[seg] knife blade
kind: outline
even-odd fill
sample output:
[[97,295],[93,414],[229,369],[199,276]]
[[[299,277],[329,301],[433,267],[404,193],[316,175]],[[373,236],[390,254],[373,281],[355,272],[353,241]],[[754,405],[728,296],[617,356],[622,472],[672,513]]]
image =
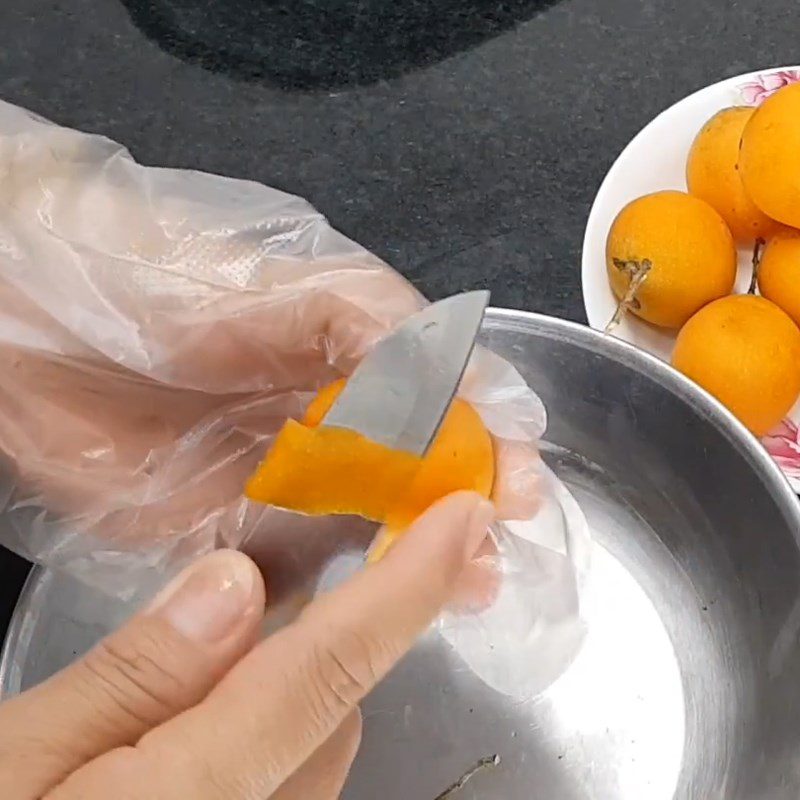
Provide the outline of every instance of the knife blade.
[[490,296],[489,291],[473,291],[460,294],[432,304],[408,319],[378,344],[356,369],[321,425],[349,429],[388,447],[422,456],[431,444],[457,390],[469,360]]

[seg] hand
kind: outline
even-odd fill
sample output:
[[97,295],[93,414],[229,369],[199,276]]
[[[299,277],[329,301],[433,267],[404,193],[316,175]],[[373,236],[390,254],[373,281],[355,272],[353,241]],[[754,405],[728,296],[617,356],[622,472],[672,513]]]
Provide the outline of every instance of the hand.
[[331,800],[338,797],[361,739],[360,700],[380,681],[449,600],[468,562],[482,544],[494,513],[491,504],[465,492],[443,500],[421,517],[385,559],[307,607],[298,620],[253,648],[265,603],[265,589],[259,570],[243,554],[222,550],[198,561],[162,592],[151,605],[82,660],[35,689],[0,705],[0,796],[22,800],[126,800]]
[[[5,248],[0,250],[0,448],[8,463],[14,490],[2,487],[7,510],[4,543],[46,563],[83,569],[86,580],[98,580],[103,565],[120,566],[110,587],[124,591],[134,557],[150,564],[168,563],[224,546],[247,549],[269,566],[273,597],[303,584],[341,545],[365,543],[372,534],[368,526],[347,521],[308,522],[244,502],[241,488],[285,418],[299,415],[314,389],[350,370],[383,334],[422,305],[422,297],[392,269],[336,232],[306,203],[262,186],[199,174],[140,168],[117,144],[47,124],[0,102],[0,200]],[[531,505],[534,450],[498,442],[497,506],[501,517],[525,516],[518,507]]]

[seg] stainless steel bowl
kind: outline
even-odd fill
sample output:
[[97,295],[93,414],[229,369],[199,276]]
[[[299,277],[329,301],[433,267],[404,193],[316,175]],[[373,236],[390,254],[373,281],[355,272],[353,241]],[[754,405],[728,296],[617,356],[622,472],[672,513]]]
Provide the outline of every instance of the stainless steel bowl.
[[[568,672],[537,701],[518,704],[489,690],[461,666],[439,639],[427,637],[365,705],[365,740],[345,795],[348,800],[432,800],[477,760],[498,753],[502,763],[479,773],[455,798],[518,800],[796,800],[800,793],[800,506],[780,473],[758,443],[715,402],[657,360],[622,343],[569,323],[517,312],[492,311],[483,330],[483,342],[513,362],[540,393],[550,412],[546,458],[584,506],[597,547],[584,606],[590,632],[586,646]],[[3,692],[13,693],[44,678],[80,654],[129,612],[64,578],[38,570],[33,575],[20,602],[0,666]]]

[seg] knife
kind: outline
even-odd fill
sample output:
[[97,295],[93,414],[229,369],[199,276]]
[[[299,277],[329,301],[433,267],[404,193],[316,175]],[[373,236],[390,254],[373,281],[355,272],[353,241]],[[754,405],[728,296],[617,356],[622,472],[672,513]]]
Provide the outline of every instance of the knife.
[[378,343],[372,352],[359,364],[336,401],[322,421],[323,426],[350,429],[377,443],[420,456],[424,455],[433,441],[458,388],[471,355],[490,297],[489,291],[470,291],[436,302],[409,318],[392,333]]

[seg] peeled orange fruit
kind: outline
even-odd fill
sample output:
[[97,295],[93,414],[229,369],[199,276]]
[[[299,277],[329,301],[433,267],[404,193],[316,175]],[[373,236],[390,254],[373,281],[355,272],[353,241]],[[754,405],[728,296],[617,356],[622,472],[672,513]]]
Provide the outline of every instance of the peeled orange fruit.
[[745,126],[742,136],[738,165],[745,189],[757,206],[767,215],[792,227],[800,227],[800,84],[791,84],[782,88],[764,102],[754,113]]
[[747,123],[756,111],[751,107],[731,107],[718,112],[703,127],[695,139],[687,161],[686,174],[688,189],[691,194],[707,202],[721,215],[736,240],[743,244],[751,244],[758,238],[767,239],[780,228],[780,224],[761,211],[750,198],[745,189],[737,165],[742,134]]
[[454,400],[433,443],[424,457],[388,448],[349,430],[319,426],[322,420],[344,387],[346,381],[340,380],[321,390],[309,407],[302,422],[289,421],[279,433],[262,463],[247,484],[246,495],[252,500],[312,515],[351,514],[387,524],[391,529],[402,530],[437,500],[458,490],[472,490],[489,498],[494,484],[495,465],[492,439],[477,412],[464,400]]
[[704,305],[731,292],[736,275],[736,250],[731,233],[721,216],[706,202],[686,193],[675,191],[663,191],[638,198],[623,208],[613,223],[607,240],[606,253],[607,270],[612,290],[620,300],[627,299],[632,280],[636,282],[629,306],[631,312],[656,325],[671,328],[679,327]]
[[792,318],[796,324],[800,325],[800,231],[786,230],[774,236],[767,244],[763,252],[758,270],[758,286],[762,295],[776,304]]
[[765,435],[781,421],[795,403],[800,393],[800,329],[778,306],[765,298],[749,295],[727,296],[708,305],[692,317],[679,333],[672,358],[673,365],[719,400],[757,436]]

